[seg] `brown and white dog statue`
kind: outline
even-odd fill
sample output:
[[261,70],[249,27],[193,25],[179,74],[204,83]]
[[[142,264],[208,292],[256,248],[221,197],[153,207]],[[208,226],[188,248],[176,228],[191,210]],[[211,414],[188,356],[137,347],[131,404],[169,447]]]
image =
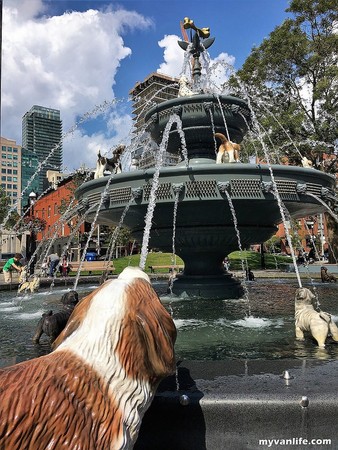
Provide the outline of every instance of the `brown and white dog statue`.
[[108,158],[101,155],[99,150],[96,169],[94,173],[94,179],[98,179],[103,177],[105,171],[109,171],[113,174],[122,173],[121,158],[122,154],[126,147],[122,144],[114,149],[112,158]]
[[218,149],[216,160],[216,164],[229,163],[235,163],[240,161],[240,145],[232,142],[225,137],[222,133],[215,133],[215,138],[220,140],[221,144]]
[[65,328],[54,343],[54,351],[50,354],[0,370],[0,402],[1,406],[0,439],[0,450],[18,450],[67,449],[98,450],[131,449],[136,441],[143,416],[150,405],[159,381],[175,371],[174,343],[176,338],[176,330],[173,320],[162,304],[152,287],[148,276],[140,268],[126,268],[117,279],[109,280],[77,304]]
[[304,332],[310,332],[313,337],[317,342],[319,347],[324,348],[326,339],[328,335],[331,335],[332,339],[338,342],[338,327],[332,319],[329,313],[322,311],[316,311],[313,306],[312,302],[316,296],[307,288],[300,288],[296,290],[295,303],[295,324],[296,340],[304,340]]

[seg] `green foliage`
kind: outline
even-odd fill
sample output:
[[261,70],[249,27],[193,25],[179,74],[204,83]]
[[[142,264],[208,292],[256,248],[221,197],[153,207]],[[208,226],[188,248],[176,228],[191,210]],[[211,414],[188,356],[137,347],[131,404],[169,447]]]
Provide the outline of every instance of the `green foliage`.
[[[0,187],[0,223],[2,224],[6,218],[10,209],[11,200],[4,189]],[[12,211],[10,214],[8,219],[4,225],[4,229],[11,230],[19,220],[20,218],[19,214],[15,211]]]
[[248,136],[257,154],[262,151],[259,147],[265,145],[273,162],[279,162],[276,148],[288,156],[289,163],[300,165],[302,155],[313,162],[314,168],[333,173],[338,171],[336,158],[329,160],[323,154],[333,154],[336,137],[336,120],[338,100],[338,52],[338,34],[335,29],[338,19],[337,0],[292,0],[288,10],[293,16],[274,29],[259,47],[254,48],[238,73],[230,82],[235,94],[243,95],[243,86],[256,112],[258,121],[254,130],[263,137],[263,141]]

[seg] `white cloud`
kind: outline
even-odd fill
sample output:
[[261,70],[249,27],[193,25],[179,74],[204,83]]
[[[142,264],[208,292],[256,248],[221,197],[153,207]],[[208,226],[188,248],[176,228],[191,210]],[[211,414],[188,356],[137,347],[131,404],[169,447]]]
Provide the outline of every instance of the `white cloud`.
[[[231,73],[234,70],[233,67],[235,63],[235,57],[223,52],[213,59],[210,58],[208,53],[204,52],[200,59],[203,66],[203,61],[205,62],[205,66],[208,66],[207,70],[203,70],[205,76],[209,75],[209,83],[213,91],[218,92],[221,86],[228,80]],[[178,41],[182,39],[175,35],[166,35],[162,40],[158,42],[159,46],[164,49],[163,56],[164,62],[159,65],[158,72],[177,78],[181,75],[184,64],[184,52],[178,44]]]
[[[95,104],[114,98],[113,88],[116,73],[122,60],[131,54],[131,49],[126,47],[121,36],[126,28],[143,29],[151,26],[151,22],[135,12],[108,9],[104,11],[90,10],[83,12],[71,12],[58,16],[49,17],[45,15],[46,9],[42,0],[20,0],[20,6],[16,0],[5,0],[3,11],[2,123],[2,133],[6,138],[14,139],[21,145],[21,121],[23,114],[31,108],[34,104],[59,109],[62,117],[64,131],[69,130],[80,116],[94,108]],[[79,152],[90,145],[91,137],[77,129],[75,139],[79,144]],[[75,164],[73,151],[68,151],[67,138],[64,144],[64,165]],[[111,139],[108,132],[113,130],[107,128],[103,134],[93,135],[93,139],[107,139],[110,145]],[[83,161],[79,158],[78,166]],[[83,137],[83,146],[80,142]]]
[[157,44],[162,48],[164,48],[163,56],[164,62],[160,64],[158,72],[162,73],[171,77],[177,77],[181,74],[184,58],[184,51],[178,46],[178,41],[182,39],[175,35],[167,35]]

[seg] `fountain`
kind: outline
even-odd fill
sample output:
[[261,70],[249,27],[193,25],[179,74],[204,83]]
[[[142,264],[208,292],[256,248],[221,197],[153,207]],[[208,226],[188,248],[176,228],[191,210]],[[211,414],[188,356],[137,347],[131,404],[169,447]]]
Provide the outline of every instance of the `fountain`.
[[[77,191],[76,195],[90,222],[94,219],[103,224],[118,225],[123,212],[128,204],[128,213],[124,219],[124,225],[130,229],[133,237],[140,242],[144,239],[146,214],[151,210],[148,226],[151,247],[167,252],[172,252],[172,220],[176,196],[179,190],[175,243],[176,253],[184,260],[184,272],[177,277],[172,286],[172,293],[189,297],[215,299],[240,297],[243,293],[241,283],[224,270],[222,263],[225,256],[238,248],[238,233],[243,247],[267,241],[276,231],[278,225],[282,220],[279,197],[292,218],[300,218],[325,211],[325,204],[322,200],[329,192],[333,196],[335,177],[315,170],[285,165],[268,165],[236,163],[216,164],[217,146],[214,134],[219,133],[240,144],[252,121],[252,116],[249,106],[244,100],[230,96],[201,93],[201,74],[200,55],[214,40],[210,38],[202,39],[208,29],[198,29],[188,18],[186,26],[194,29],[195,33],[191,43],[180,43],[194,58],[192,95],[165,101],[151,108],[145,115],[146,127],[159,148],[158,153],[166,151],[174,155],[182,155],[183,161],[174,166],[122,173],[114,175],[107,190],[107,179],[101,178],[84,183]],[[239,229],[234,229],[231,205],[236,214]],[[105,198],[97,215],[97,205],[104,193]]]
[[[246,102],[237,98],[200,92],[199,57],[204,48],[212,44],[204,28],[202,34],[197,27],[191,44],[183,45],[195,57],[193,95],[164,102],[150,109],[145,116],[147,129],[158,146],[160,154],[164,149],[175,155],[182,154],[182,161],[175,166],[126,172],[86,182],[77,191],[78,207],[86,212],[86,219],[105,224],[127,225],[136,240],[144,241],[144,230],[148,229],[150,246],[171,252],[175,240],[175,252],[183,258],[186,269],[172,284],[173,295],[166,296],[167,284],[154,281],[154,286],[171,312],[179,331],[176,351],[178,360],[176,375],[167,379],[161,384],[153,402],[144,418],[135,450],[206,450],[276,448],[280,445],[286,448],[329,448],[338,442],[337,421],[337,370],[338,346],[329,341],[326,349],[318,349],[310,339],[304,342],[295,342],[294,325],[294,294],[297,287],[295,280],[259,280],[247,284],[251,315],[247,316],[247,301],[241,297],[243,290],[241,283],[221,267],[225,255],[238,248],[238,234],[243,247],[267,240],[281,221],[280,201],[294,219],[321,212],[334,201],[334,179],[330,175],[300,167],[235,163],[215,164],[217,149],[214,133],[221,133],[239,144],[252,123],[252,112]],[[36,322],[42,311],[41,301],[56,302],[61,296],[59,290],[54,292],[34,294],[29,300],[14,298],[14,305],[8,293],[0,302],[0,335],[2,343],[0,363],[6,365],[8,358],[17,358],[14,362],[48,352],[48,344],[37,347],[28,343],[33,335]],[[312,281],[308,285],[318,291],[322,307],[337,317],[337,284],[326,285]],[[236,216],[236,228],[234,224],[233,210]]]

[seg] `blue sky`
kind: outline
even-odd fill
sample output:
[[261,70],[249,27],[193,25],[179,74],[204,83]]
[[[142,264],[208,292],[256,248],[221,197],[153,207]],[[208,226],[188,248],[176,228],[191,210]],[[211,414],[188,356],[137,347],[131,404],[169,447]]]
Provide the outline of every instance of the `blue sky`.
[[[185,0],[138,0],[109,1],[105,0],[3,0],[2,106],[1,135],[21,143],[21,123],[23,114],[35,104],[60,109],[63,121],[64,139],[64,165],[69,172],[83,165],[94,168],[98,149],[105,152],[119,143],[129,143],[132,122],[127,94],[133,86],[152,72],[159,71],[170,76],[179,76],[182,67],[183,51],[177,46],[177,40],[182,38],[179,22],[188,15],[198,27],[209,27],[215,42],[209,50],[211,60],[223,60],[233,64],[236,69],[240,68],[254,45],[258,46],[271,31],[288,17],[285,11],[289,4],[288,0]],[[85,114],[95,110],[93,117],[74,127]],[[118,99],[117,104],[102,109],[98,106]]]

